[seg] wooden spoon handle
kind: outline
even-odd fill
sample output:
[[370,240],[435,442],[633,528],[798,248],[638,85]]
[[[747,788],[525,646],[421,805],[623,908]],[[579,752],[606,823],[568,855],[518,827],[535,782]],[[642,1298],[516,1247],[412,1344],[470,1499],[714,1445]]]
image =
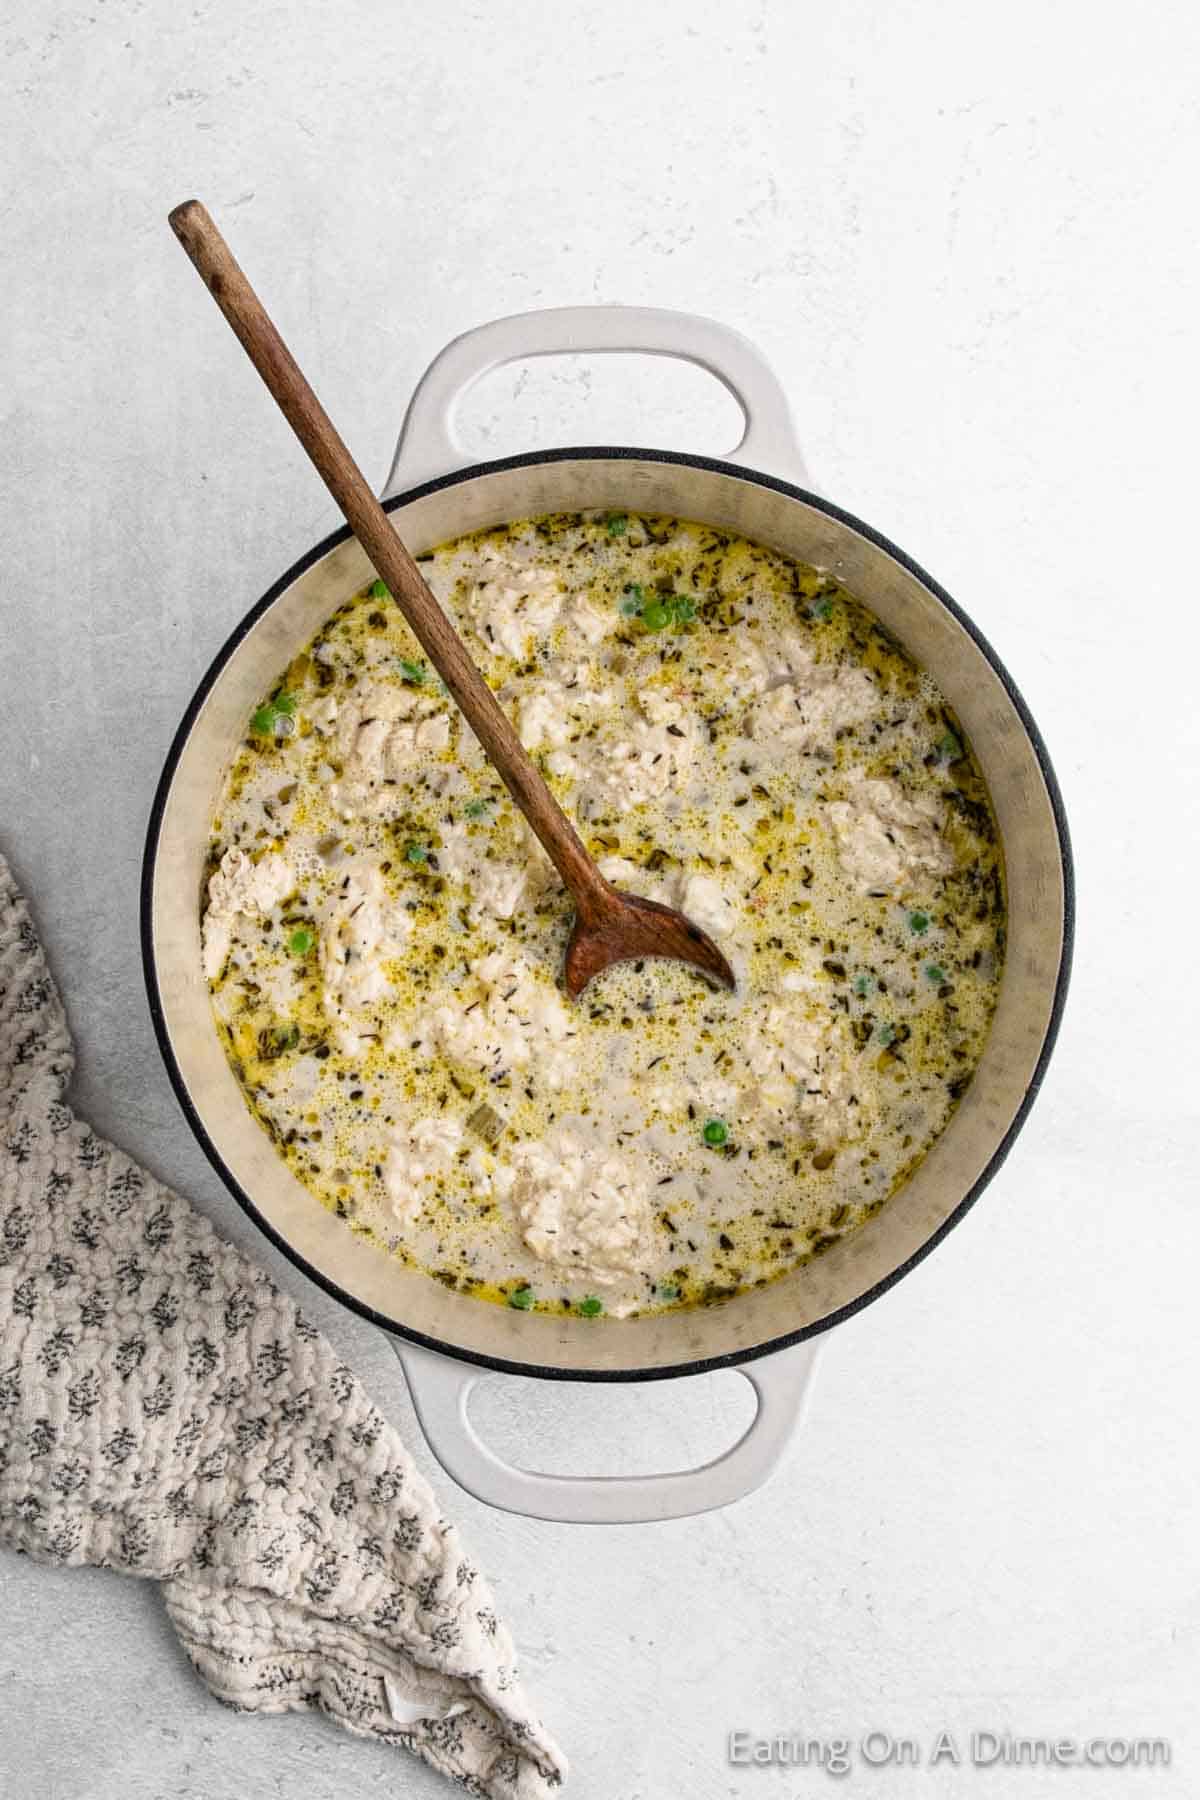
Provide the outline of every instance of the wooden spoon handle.
[[192,199],[170,212],[170,225],[355,533],[496,769],[573,896],[581,917],[608,911],[612,893],[552,794],[394,529],[388,517],[279,334],[204,205]]

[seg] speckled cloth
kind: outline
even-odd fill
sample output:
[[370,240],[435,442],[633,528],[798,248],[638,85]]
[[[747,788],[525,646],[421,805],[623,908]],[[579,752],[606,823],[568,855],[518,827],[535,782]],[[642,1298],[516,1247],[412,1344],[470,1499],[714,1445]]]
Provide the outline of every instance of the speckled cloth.
[[0,1544],[49,1563],[102,1565],[160,1581],[169,1614],[192,1662],[219,1700],[261,1713],[318,1706],[350,1730],[411,1749],[479,1795],[532,1798],[559,1786],[566,1767],[517,1684],[511,1643],[485,1584],[393,1430],[325,1340],[263,1272],[218,1237],[200,1214],[79,1121],[63,1099],[74,1061],[65,1015],[23,898],[0,856]]

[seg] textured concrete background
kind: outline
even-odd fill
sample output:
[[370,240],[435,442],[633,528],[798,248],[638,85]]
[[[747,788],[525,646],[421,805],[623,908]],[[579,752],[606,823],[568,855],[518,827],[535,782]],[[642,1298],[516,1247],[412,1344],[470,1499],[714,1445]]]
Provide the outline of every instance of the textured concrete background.
[[[382,480],[406,395],[429,356],[452,334],[495,313],[595,298],[689,307],[725,318],[759,341],[788,386],[815,475],[832,496],[898,539],[970,608],[1018,677],[1057,758],[1079,849],[1082,919],[1075,994],[1044,1098],[988,1198],[930,1262],[828,1344],[809,1421],[770,1488],[729,1513],[658,1528],[569,1530],[494,1515],[437,1481],[495,1581],[544,1712],[572,1756],[579,1800],[796,1800],[831,1778],[727,1768],[727,1729],[931,1735],[941,1726],[1062,1735],[1157,1733],[1175,1743],[1165,1774],[853,1770],[842,1788],[891,1796],[1189,1795],[1200,1792],[1197,1710],[1196,1151],[1194,448],[1198,266],[1193,223],[1200,34],[1193,6],[939,0],[576,5],[348,0],[337,7],[29,0],[2,30],[6,364],[0,449],[4,568],[3,840],[34,900],[80,1044],[79,1107],[198,1202],[308,1304],[430,1467],[388,1346],[258,1243],[190,1140],[158,1060],[143,999],[137,940],[137,870],[150,795],[175,722],[208,659],[249,603],[333,522],[331,510],[165,228],[168,206],[197,191],[222,221],[364,464]],[[7,1800],[199,1800],[443,1792],[437,1777],[307,1717],[260,1722],[222,1712],[189,1675],[152,1590],[101,1572],[54,1573],[0,1559],[0,1791]],[[467,409],[471,446],[486,455],[540,443],[619,440],[722,451],[737,434],[729,405],[697,374],[560,365],[495,377]],[[495,1384],[484,1409],[498,1440],[553,1468],[655,1467],[716,1450],[747,1414],[743,1382],[732,1375],[669,1388],[601,1393]]]

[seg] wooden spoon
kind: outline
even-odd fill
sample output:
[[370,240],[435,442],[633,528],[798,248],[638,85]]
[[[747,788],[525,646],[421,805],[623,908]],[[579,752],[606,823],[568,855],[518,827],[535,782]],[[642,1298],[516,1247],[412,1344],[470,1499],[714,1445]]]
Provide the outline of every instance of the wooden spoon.
[[541,776],[299,368],[204,206],[192,199],[170,212],[170,225],[279,406],[488,756],[572,895],[577,910],[566,953],[563,978],[569,995],[577,997],[594,975],[616,962],[652,957],[683,960],[732,990],[736,982],[729,963],[709,937],[677,910],[616,889],[601,874]]

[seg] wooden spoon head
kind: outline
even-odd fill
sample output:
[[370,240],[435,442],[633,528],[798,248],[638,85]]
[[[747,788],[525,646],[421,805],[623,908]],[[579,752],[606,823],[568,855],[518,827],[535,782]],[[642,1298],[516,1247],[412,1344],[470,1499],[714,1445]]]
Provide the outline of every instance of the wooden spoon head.
[[593,977],[615,962],[648,958],[669,958],[687,963],[732,991],[737,984],[729,963],[709,936],[676,910],[645,898],[610,889],[603,906],[587,916],[577,913],[566,951],[564,978],[568,994],[576,999]]

